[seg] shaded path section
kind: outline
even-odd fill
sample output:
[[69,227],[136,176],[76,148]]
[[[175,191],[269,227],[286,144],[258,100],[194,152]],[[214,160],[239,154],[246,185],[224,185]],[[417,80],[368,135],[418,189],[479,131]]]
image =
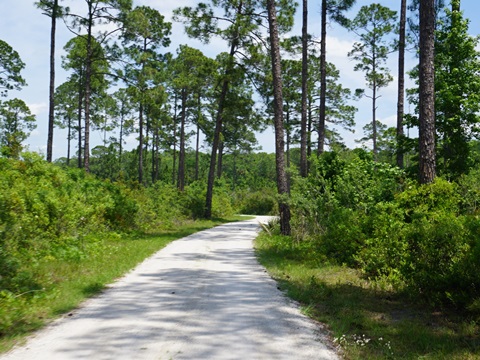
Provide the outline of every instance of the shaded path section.
[[224,225],[175,241],[145,261],[124,277],[112,285],[101,295],[87,301],[71,316],[58,320],[30,340],[25,347],[18,348],[0,358],[5,359],[43,359],[47,360],[90,359],[96,360],[117,359],[249,359],[336,359],[335,354],[324,345],[324,336],[316,325],[305,317],[277,288],[275,283],[255,259],[252,243],[257,234],[259,221],[266,220],[265,216],[257,219]]

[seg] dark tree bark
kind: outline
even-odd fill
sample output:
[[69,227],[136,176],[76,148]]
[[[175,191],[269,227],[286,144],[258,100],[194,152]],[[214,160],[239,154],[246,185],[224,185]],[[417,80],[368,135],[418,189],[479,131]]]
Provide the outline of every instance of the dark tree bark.
[[69,114],[68,117],[68,128],[67,143],[68,141],[67,148],[67,159],[66,163],[68,167],[70,165],[71,149],[71,143],[72,135],[71,137],[72,123],[72,119]]
[[425,184],[433,182],[435,178],[436,165],[435,158],[435,107],[434,64],[434,42],[435,20],[435,0],[422,0],[420,3],[420,50],[419,73],[419,83],[420,87],[419,100],[419,183]]
[[274,95],[274,115],[276,155],[277,185],[277,189],[280,196],[279,205],[281,234],[286,235],[291,235],[290,218],[290,208],[285,198],[287,197],[289,192],[287,178],[285,169],[284,138],[283,109],[282,79],[280,49],[279,43],[278,26],[276,11],[276,5],[274,0],[267,0],[267,6],[269,26],[272,68]]
[[400,22],[399,31],[399,47],[398,70],[398,90],[397,113],[397,154],[396,158],[398,168],[404,168],[404,159],[403,146],[404,132],[403,128],[404,106],[405,78],[405,44],[406,22],[406,6],[407,8],[406,0],[401,0]]
[[143,168],[144,156],[143,158],[144,152],[144,142],[143,127],[144,123],[143,116],[144,112],[143,105],[143,99],[141,99],[139,107],[139,139],[138,152],[139,156],[138,161],[138,180],[140,184],[143,184]]
[[[376,107],[377,93],[377,84],[375,80],[373,81],[372,94],[372,135],[373,147],[374,161],[377,162],[378,160],[378,156],[377,135],[377,126],[376,113],[377,105]],[[376,71],[376,68],[375,53],[373,56],[373,69],[372,73]]]
[[321,39],[320,62],[321,86],[320,95],[319,118],[318,126],[317,130],[318,134],[318,146],[317,150],[318,156],[324,152],[325,136],[325,129],[326,107],[326,34],[327,12],[327,0],[322,0],[321,9]]
[[[229,85],[228,76],[227,74],[222,86],[222,90],[220,94],[219,103],[219,107],[217,111],[216,122],[211,154],[210,160],[210,164],[208,177],[207,190],[205,212],[205,218],[209,220],[212,216],[213,187],[214,186],[216,163],[217,165],[217,153],[220,141],[221,132],[222,128],[222,116],[224,108],[224,105]],[[231,50],[231,55],[233,56],[234,49],[235,49],[233,44]]]
[[180,146],[179,157],[178,179],[177,186],[178,189],[183,192],[185,187],[185,133],[186,111],[187,93],[185,89],[182,89],[181,98],[181,104],[182,110],[181,114],[180,135],[180,141],[179,148]]
[[88,1],[88,13],[89,15],[88,20],[87,43],[86,73],[85,76],[85,122],[84,129],[85,133],[84,138],[84,167],[86,172],[90,172],[89,161],[90,156],[89,152],[90,148],[90,107],[91,85],[93,53],[92,42],[93,13],[93,7],[92,2]]
[[201,104],[201,98],[199,93],[198,95],[197,103],[198,109],[198,118],[197,122],[196,139],[195,163],[195,180],[197,181],[199,178],[199,159],[200,139],[200,124]]
[[[83,90],[82,81],[80,81],[79,84],[78,109],[77,117],[78,121],[78,165],[77,163],[78,168],[82,168],[82,123],[83,101]],[[80,79],[82,79],[82,72],[81,70]]]
[[177,115],[178,107],[177,109],[178,96],[176,92],[175,91],[174,100],[174,108],[173,129],[173,156],[172,177],[172,185],[175,185],[176,177],[176,157],[177,131]]
[[223,172],[223,164],[224,146],[224,142],[222,141],[221,140],[219,146],[218,151],[217,170],[217,177],[219,180],[222,176]]
[[[229,56],[229,61],[226,70],[219,99],[214,135],[210,160],[210,164],[208,178],[205,211],[205,218],[209,220],[212,216],[212,211],[213,191],[215,176],[215,172],[217,161],[217,153],[220,142],[223,123],[223,113],[225,105],[225,102],[229,87],[229,77],[233,70],[234,62],[233,63],[234,56],[238,46],[239,37],[238,30],[233,32]],[[240,1],[238,5],[238,12],[240,15],[243,5],[243,1]]]
[[306,177],[308,175],[307,152],[307,98],[308,90],[307,86],[308,80],[308,0],[303,0],[303,15],[302,38],[302,90],[301,113],[301,140],[300,163],[300,173],[302,177]]
[[52,163],[53,153],[53,144],[54,122],[54,111],[55,103],[54,99],[55,95],[55,47],[56,27],[56,23],[58,15],[58,0],[54,0],[52,9],[51,20],[51,30],[50,53],[50,75],[49,98],[49,118],[48,125],[47,148],[47,161]]

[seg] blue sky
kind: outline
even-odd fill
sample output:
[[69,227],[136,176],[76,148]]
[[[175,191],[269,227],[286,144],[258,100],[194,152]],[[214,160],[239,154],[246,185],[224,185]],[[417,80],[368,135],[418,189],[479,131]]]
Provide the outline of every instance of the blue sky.
[[[0,23],[0,38],[10,44],[20,55],[26,66],[22,74],[29,84],[20,91],[10,91],[8,98],[16,97],[25,101],[37,116],[38,126],[25,143],[30,150],[45,153],[47,134],[48,108],[49,62],[50,20],[34,6],[34,0],[0,0],[0,12],[2,19]],[[340,69],[342,84],[352,89],[364,87],[364,75],[353,71],[354,63],[346,56],[356,38],[332,22],[328,29],[327,59]],[[173,23],[172,44],[168,50],[174,53],[179,44],[187,43],[191,46],[201,48],[206,55],[214,57],[217,53],[228,50],[226,44],[217,40],[206,46],[185,36],[182,25]],[[396,75],[395,81],[381,92],[382,96],[378,103],[377,119],[392,126],[395,124],[396,104]],[[355,134],[343,133],[346,144],[351,147],[356,146],[354,140],[362,137],[362,128],[371,118],[371,102],[365,98],[353,104],[359,108],[356,117],[357,126]],[[72,37],[61,20],[57,26],[57,47],[56,86],[65,81],[68,75],[60,66],[64,45]],[[134,0],[134,5],[147,5],[157,9],[169,20],[172,10],[177,7],[196,4],[195,0],[178,0],[174,1],[156,0]],[[480,13],[480,2],[476,0],[462,0],[461,6],[465,16],[471,19],[470,32],[473,36],[480,34],[480,22],[474,17]],[[320,1],[310,1],[309,18],[309,32],[318,37],[320,31]],[[66,133],[56,128],[54,140],[54,159],[66,155]],[[264,134],[258,135],[259,142],[264,151],[274,152],[274,140],[272,130],[267,129]],[[63,3],[83,13],[85,6],[84,0],[64,0]],[[383,5],[398,11],[400,0],[384,0],[379,2]],[[396,73],[396,54],[393,54],[389,62],[392,75]],[[371,4],[375,1],[359,0],[352,14],[362,6]],[[414,66],[416,60],[411,53],[407,58],[407,69]],[[100,143],[101,133],[93,133],[91,141],[95,144]],[[294,33],[300,34],[301,25],[298,20]],[[133,135],[129,140],[129,145],[134,146],[135,140]],[[408,104],[405,111],[409,111]]]

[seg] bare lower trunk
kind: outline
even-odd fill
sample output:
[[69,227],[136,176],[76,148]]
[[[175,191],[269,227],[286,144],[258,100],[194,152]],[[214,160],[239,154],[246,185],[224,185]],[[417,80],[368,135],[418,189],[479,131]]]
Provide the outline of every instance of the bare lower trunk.
[[221,141],[219,145],[218,151],[217,172],[217,177],[219,180],[222,176],[223,170],[223,163],[224,147],[224,143]]
[[178,97],[176,92],[175,91],[174,108],[173,129],[173,155],[172,176],[172,185],[175,185],[176,177],[176,147],[177,141],[176,143],[177,131],[177,103]]
[[397,139],[397,152],[396,161],[399,168],[404,168],[403,140],[404,138],[403,121],[404,113],[405,71],[405,49],[406,15],[406,0],[401,0],[401,10],[399,34],[399,45],[398,80],[398,90],[397,113],[397,131],[396,135]]
[[319,118],[318,129],[318,147],[317,151],[318,155],[322,154],[324,152],[325,140],[325,133],[326,111],[326,39],[327,5],[326,0],[322,0],[321,11],[321,43],[320,66],[321,79],[320,100]]
[[435,19],[435,0],[424,0],[420,2],[420,57],[419,78],[420,82],[419,113],[419,149],[420,153],[419,166],[419,182],[423,184],[434,182],[436,169],[435,154],[435,119],[434,92],[435,88],[434,83],[434,41]]
[[[233,60],[238,44],[238,32],[234,32],[230,48],[229,59],[226,70],[218,103],[214,136],[212,147],[208,177],[205,210],[204,218],[210,219],[212,216],[212,211],[213,191],[215,176],[215,172],[217,161],[217,152],[220,144],[220,140],[223,123],[223,112],[226,98],[229,86],[229,77],[233,70],[234,63]],[[238,14],[240,14],[243,6],[243,1],[241,0],[238,5]]]
[[182,102],[181,100],[182,106],[180,130],[180,145],[179,161],[178,178],[177,187],[180,191],[184,191],[185,183],[185,132],[186,110],[186,103],[187,97],[186,90],[182,88]]
[[140,184],[143,184],[143,164],[144,146],[143,125],[143,101],[140,102],[139,113],[139,136],[138,155],[139,153],[138,160],[138,180]]
[[275,134],[276,156],[277,182],[277,188],[280,196],[279,205],[281,234],[286,235],[290,235],[291,231],[290,222],[290,208],[286,198],[289,192],[287,178],[285,169],[284,138],[283,109],[282,79],[281,72],[281,62],[276,7],[274,0],[267,0],[267,7],[269,23],[271,52],[272,70],[274,94]]
[[71,149],[71,136],[72,120],[69,114],[68,117],[68,128],[67,143],[68,141],[67,148],[67,159],[66,163],[68,167],[70,165]]
[[49,117],[48,126],[47,149],[47,161],[52,163],[53,153],[53,144],[54,122],[54,110],[55,104],[54,100],[55,92],[55,42],[56,24],[58,8],[58,0],[55,0],[53,4],[51,17],[52,21],[51,26],[51,36],[50,59],[50,75],[49,98]]
[[[77,116],[78,122],[78,165],[77,163],[78,168],[82,168],[82,122],[83,100],[83,90],[80,82],[79,96],[78,101],[78,112]],[[80,79],[82,78],[80,75]]]
[[308,173],[307,156],[307,96],[308,90],[307,86],[308,74],[308,33],[307,29],[308,21],[308,0],[303,0],[302,43],[302,92],[301,115],[301,138],[300,161],[300,173],[302,177],[306,177]]
[[92,66],[93,59],[92,40],[92,28],[93,24],[92,13],[92,5],[93,4],[89,3],[89,22],[87,40],[87,56],[86,63],[85,86],[85,124],[84,133],[85,131],[84,140],[84,167],[86,172],[90,172],[89,156],[90,144],[90,104],[91,88]]

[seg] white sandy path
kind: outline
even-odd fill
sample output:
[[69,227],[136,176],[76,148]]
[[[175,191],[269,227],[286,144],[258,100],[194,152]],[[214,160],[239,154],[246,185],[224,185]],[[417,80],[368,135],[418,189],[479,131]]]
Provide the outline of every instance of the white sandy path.
[[171,243],[114,284],[98,297],[88,300],[72,316],[63,318],[55,322],[29,340],[26,346],[15,349],[0,359],[37,359],[53,360],[84,359],[99,360],[108,359],[219,359],[223,360],[284,359],[337,359],[335,353],[324,345],[325,337],[318,326],[299,312],[298,308],[279,291],[276,284],[255,259],[252,243],[258,232],[258,222],[267,219],[260,217],[255,220],[227,224],[189,236]]

